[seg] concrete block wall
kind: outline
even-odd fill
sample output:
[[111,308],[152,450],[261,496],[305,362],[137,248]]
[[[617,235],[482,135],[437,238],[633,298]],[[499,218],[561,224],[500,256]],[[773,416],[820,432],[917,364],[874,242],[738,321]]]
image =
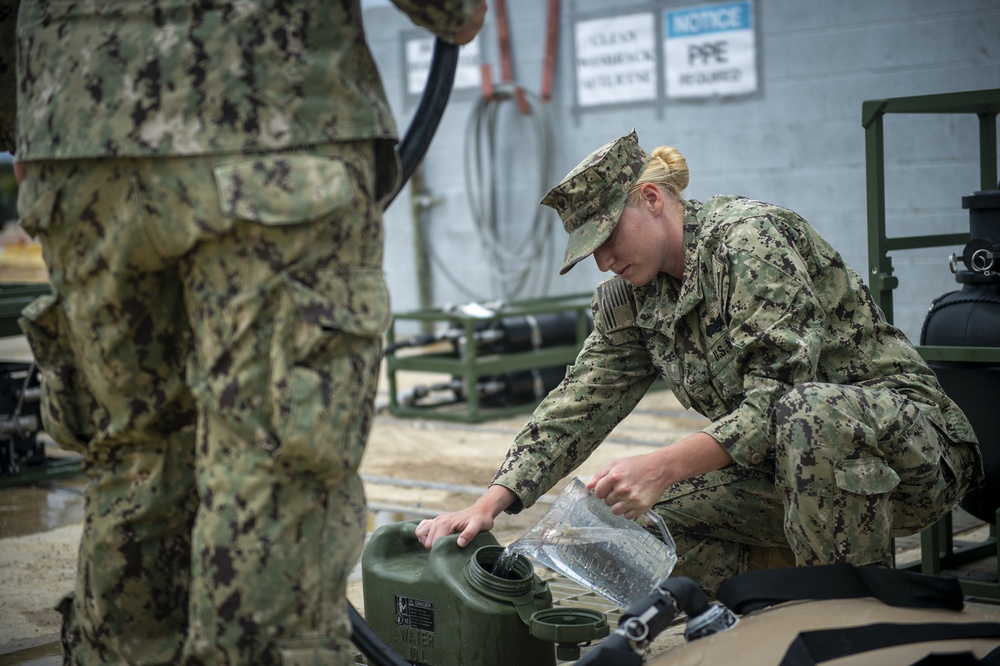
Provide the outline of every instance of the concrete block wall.
[[[864,131],[861,125],[861,103],[871,99],[1000,88],[1000,3],[995,0],[841,0],[835,3],[797,0],[756,0],[758,91],[743,98],[688,101],[660,98],[656,104],[613,105],[581,110],[574,107],[573,20],[641,10],[661,11],[700,4],[693,1],[563,0],[553,98],[544,108],[552,140],[550,173],[543,174],[536,118],[520,116],[510,101],[496,107],[496,170],[491,179],[498,195],[497,236],[511,249],[531,233],[541,195],[593,148],[634,128],[647,150],[664,143],[678,147],[688,160],[693,178],[686,196],[702,199],[717,193],[741,194],[793,208],[817,227],[861,274],[868,274]],[[960,197],[979,189],[978,120],[975,116],[893,116],[886,117],[886,186],[889,236],[967,230],[968,218]],[[466,131],[481,103],[477,90],[455,92],[421,170],[428,190],[438,203],[424,212],[421,223],[439,263],[433,267],[433,306],[504,297],[504,280],[497,278],[470,210],[466,167],[472,145]],[[915,342],[931,298],[957,288],[947,266],[948,255],[960,247],[894,253],[893,262],[901,283],[894,295],[894,320]],[[403,42],[416,28],[387,1],[364,2],[368,36],[402,131],[410,122],[414,103],[405,93]],[[538,0],[507,0],[515,81],[533,94],[540,92],[548,3]],[[414,257],[414,219],[405,190],[387,212],[386,266],[396,312],[419,307]],[[529,280],[535,291],[518,297],[589,292],[604,277],[588,259],[565,277],[556,274],[566,238],[557,217],[545,212],[541,224],[553,231],[524,261],[539,265]],[[491,64],[497,81],[500,67],[494,6],[478,40],[482,60]]]

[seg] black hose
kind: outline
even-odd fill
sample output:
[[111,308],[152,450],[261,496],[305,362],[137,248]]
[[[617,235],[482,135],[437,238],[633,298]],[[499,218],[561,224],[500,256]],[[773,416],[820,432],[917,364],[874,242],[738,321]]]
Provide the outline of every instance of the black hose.
[[709,602],[700,585],[690,577],[677,576],[661,582],[658,588],[658,592],[670,594],[675,598],[678,608],[689,617],[696,617],[701,615],[709,609]]
[[384,200],[383,209],[387,208],[396,197],[422,160],[438,127],[452,90],[459,57],[459,47],[436,37],[427,81],[419,103],[409,127],[398,147],[398,152],[401,164],[401,177],[396,189]]
[[639,665],[643,663],[642,657],[635,652],[635,643],[647,644],[668,627],[680,612],[684,612],[689,618],[698,616],[709,609],[707,599],[698,584],[689,577],[680,576],[662,581],[656,589],[647,596],[631,605],[621,617],[617,631],[577,662],[577,666],[622,666]]
[[354,607],[349,602],[348,609],[352,632],[351,640],[368,659],[371,666],[412,666],[383,641],[365,621]]
[[[451,93],[458,61],[459,47],[436,38],[427,82],[411,123],[398,147],[401,165],[401,177],[397,187],[384,201],[383,209],[388,208],[422,160],[437,129]],[[371,666],[411,666],[380,638],[348,601],[348,610],[352,631],[351,640],[368,659]]]

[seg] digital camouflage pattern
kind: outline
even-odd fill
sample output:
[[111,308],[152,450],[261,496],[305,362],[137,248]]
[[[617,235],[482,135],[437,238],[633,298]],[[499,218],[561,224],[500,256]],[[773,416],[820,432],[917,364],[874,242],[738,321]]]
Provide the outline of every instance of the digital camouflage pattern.
[[[376,66],[366,43],[359,0],[255,0],[202,3],[185,0],[104,0],[92,3],[70,3],[59,0],[0,0],[0,21],[20,8],[16,42],[18,51],[17,152],[20,160],[121,156],[159,156],[262,151],[356,139],[380,139],[381,169],[380,195],[391,192],[396,176],[391,144],[398,134]],[[480,0],[393,0],[414,22],[449,41],[470,16]],[[14,59],[15,40],[0,39],[0,82]],[[0,139],[10,136],[11,110],[0,106]],[[0,35],[11,34],[8,20],[0,25]],[[14,100],[6,86],[0,100]]]
[[528,506],[586,459],[620,421],[631,412],[657,376],[662,378],[680,401],[713,421],[703,430],[722,444],[736,464],[668,488],[657,509],[667,520],[681,556],[676,573],[694,577],[711,592],[727,578],[746,569],[753,546],[790,547],[799,565],[838,562],[883,563],[889,556],[890,536],[915,533],[948,511],[982,478],[982,464],[973,428],[902,333],[887,322],[861,279],[808,223],[790,210],[735,196],[716,196],[703,203],[686,200],[684,280],[663,275],[641,288],[615,277],[598,286],[593,303],[595,328],[562,384],[543,400],[516,439],[494,480],[519,496],[512,510]]
[[[366,506],[357,470],[370,426],[383,331],[390,312],[381,266],[383,237],[380,212],[372,201],[374,151],[369,141],[304,154],[86,161],[31,162],[22,195],[24,228],[41,238],[56,296],[27,310],[22,324],[36,353],[46,393],[42,422],[65,446],[83,451],[89,478],[75,599],[66,601],[66,663],[351,664],[344,593],[347,576],[361,550]],[[144,210],[142,225],[129,212]]]
[[[328,2],[321,0],[255,0],[203,3],[178,0],[105,0],[95,3],[71,3],[55,0],[21,0],[17,37],[20,63],[18,152],[30,159],[77,157],[180,155],[267,150],[362,138],[396,138],[396,129],[377,70],[366,43],[359,0]],[[394,0],[416,23],[449,40],[469,17],[479,0]],[[5,41],[3,62],[9,62],[14,43]]]
[[556,210],[569,237],[563,261],[559,273],[564,275],[577,263],[591,254],[611,236],[625,208],[629,188],[636,182],[650,160],[650,156],[639,146],[636,131],[604,145],[585,158],[555,187],[539,202]]
[[[383,227],[377,196],[395,184],[396,162],[387,156],[397,134],[365,43],[358,2],[24,2],[19,19],[18,157],[28,168],[18,201],[22,226],[41,240],[54,294],[28,307],[21,321],[41,369],[43,425],[64,447],[82,452],[89,479],[75,593],[62,600],[64,661],[71,664],[353,664],[345,594],[347,577],[362,548],[366,509],[358,471],[371,422],[382,339],[391,312],[382,267]],[[397,1],[416,20],[446,38],[468,19],[479,0]],[[0,41],[0,78],[11,61],[13,41]],[[2,107],[0,128],[12,127],[9,109]]]

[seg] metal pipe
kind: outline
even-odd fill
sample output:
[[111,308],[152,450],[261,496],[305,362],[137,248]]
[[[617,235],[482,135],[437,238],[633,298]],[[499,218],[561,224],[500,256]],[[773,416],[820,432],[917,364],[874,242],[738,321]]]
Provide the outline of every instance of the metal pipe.
[[[362,475],[362,480],[367,483],[382,485],[390,485],[400,487],[432,489],[474,495],[479,495],[484,491],[483,487],[436,482],[413,479],[391,477],[376,475]],[[554,498],[549,495],[544,495],[536,501],[547,504],[554,502]]]

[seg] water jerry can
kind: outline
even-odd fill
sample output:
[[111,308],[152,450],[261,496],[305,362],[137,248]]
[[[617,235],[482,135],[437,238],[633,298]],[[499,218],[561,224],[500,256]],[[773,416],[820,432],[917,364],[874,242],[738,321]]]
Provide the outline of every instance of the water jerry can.
[[537,612],[552,609],[552,596],[547,584],[536,575],[529,560],[520,554],[507,578],[492,576],[492,568],[503,549],[490,532],[482,532],[463,548],[457,546],[457,534],[439,539],[428,552],[415,537],[416,520],[382,526],[374,532],[362,556],[362,577],[365,620],[383,641],[411,663],[432,666],[464,666],[469,664],[504,666],[553,666],[556,662],[554,644],[530,634],[531,617]]

